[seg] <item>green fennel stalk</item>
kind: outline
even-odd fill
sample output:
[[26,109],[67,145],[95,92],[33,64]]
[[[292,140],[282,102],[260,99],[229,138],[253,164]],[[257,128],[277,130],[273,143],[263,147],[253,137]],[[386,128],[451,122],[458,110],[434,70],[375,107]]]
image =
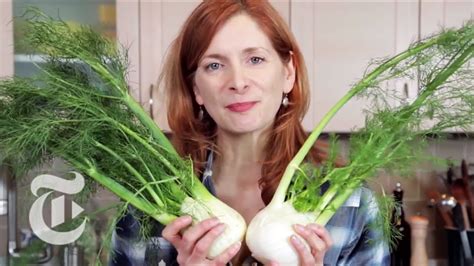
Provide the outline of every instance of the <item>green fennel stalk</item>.
[[[376,171],[382,168],[394,170],[404,168],[410,169],[423,159],[427,159],[422,153],[423,144],[428,136],[442,135],[443,131],[454,127],[468,128],[474,124],[474,95],[472,58],[474,54],[474,24],[470,22],[458,30],[448,30],[413,45],[407,50],[381,63],[348,91],[329,111],[311,133],[307,140],[287,167],[276,192],[270,204],[278,205],[286,201],[291,202],[299,212],[312,212],[316,218],[315,222],[324,226],[351,194],[368,180],[376,175]],[[351,136],[349,163],[342,168],[334,168],[334,159],[328,161],[318,169],[310,171],[303,170],[305,157],[328,123],[346,102],[357,96],[370,97],[374,104],[367,117],[365,127]],[[420,71],[420,91],[418,97],[411,103],[403,103],[402,99],[386,88],[382,88],[382,82],[398,79],[407,80],[416,77],[416,71]],[[327,181],[331,184],[329,188],[322,196],[315,196],[315,190]],[[391,228],[388,222],[389,214],[381,213],[386,234],[389,239]],[[426,120],[431,121],[432,125],[427,125]],[[400,104],[389,104],[394,101]]]
[[[474,79],[472,61],[474,54],[474,23],[470,22],[458,30],[449,30],[415,44],[405,51],[391,58],[375,63],[375,67],[356,84],[347,93],[323,118],[310,135],[287,167],[271,202],[254,217],[248,226],[246,236],[246,242],[254,257],[263,263],[276,262],[282,265],[299,265],[300,259],[289,239],[295,235],[294,224],[306,225],[313,223],[325,226],[351,195],[360,195],[357,213],[366,217],[370,224],[365,225],[363,230],[377,227],[370,236],[377,239],[364,239],[362,235],[360,241],[394,243],[398,234],[389,223],[393,202],[389,197],[376,197],[369,191],[361,189],[360,194],[353,194],[382,169],[406,174],[418,163],[428,158],[423,152],[427,138],[432,135],[439,136],[445,130],[455,127],[468,128],[474,126]],[[325,127],[343,105],[356,96],[370,98],[373,105],[367,114],[364,127],[351,135],[349,145],[349,162],[341,167],[336,167],[338,161],[336,140],[332,135],[328,159],[319,166],[303,161]],[[406,81],[414,78],[419,74],[419,95],[415,100],[403,99],[396,90],[386,86],[387,81]]]
[[45,63],[40,66],[40,74],[31,78],[14,77],[0,81],[0,151],[19,176],[37,166],[54,158],[61,158],[87,176],[85,192],[94,191],[98,183],[146,215],[138,217],[145,229],[152,218],[165,225],[182,215],[189,214],[198,222],[206,218],[217,216],[230,228],[222,236],[219,245],[214,245],[210,255],[214,256],[244,236],[245,223],[239,214],[218,200],[207,190],[194,173],[192,161],[188,158],[181,158],[163,133],[145,111],[128,93],[127,76],[128,59],[124,50],[118,48],[116,44],[87,27],[72,29],[66,22],[48,17],[36,9],[29,9],[25,14],[27,28],[25,42],[44,57]]

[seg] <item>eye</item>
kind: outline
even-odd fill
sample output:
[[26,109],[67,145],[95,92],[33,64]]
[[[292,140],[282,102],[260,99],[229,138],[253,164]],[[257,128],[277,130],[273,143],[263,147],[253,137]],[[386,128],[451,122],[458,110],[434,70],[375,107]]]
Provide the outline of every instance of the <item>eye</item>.
[[206,66],[206,70],[218,70],[221,65],[222,64],[216,63],[211,63]]
[[252,64],[258,64],[264,61],[265,59],[261,57],[257,57],[255,56],[250,59],[250,60]]

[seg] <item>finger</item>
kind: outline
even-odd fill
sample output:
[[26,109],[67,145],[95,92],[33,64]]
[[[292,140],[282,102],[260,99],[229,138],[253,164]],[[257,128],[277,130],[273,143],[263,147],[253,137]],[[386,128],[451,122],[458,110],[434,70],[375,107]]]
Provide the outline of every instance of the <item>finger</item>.
[[331,237],[327,229],[320,225],[316,224],[308,224],[306,227],[309,229],[313,231],[325,242],[328,249],[333,245],[333,242]]
[[292,243],[296,250],[299,256],[300,260],[300,265],[314,265],[315,263],[313,256],[308,249],[303,243],[296,235],[292,235],[290,238],[291,243]]
[[216,218],[211,218],[202,221],[194,226],[185,231],[183,235],[182,236],[182,242],[183,247],[187,252],[191,253],[193,250],[194,246],[199,239],[206,233],[214,227],[218,225],[220,221]]
[[274,261],[270,261],[269,266],[279,266],[279,264],[278,263]]
[[180,234],[180,231],[185,228],[189,226],[192,222],[192,218],[189,216],[181,216],[176,219],[165,227],[162,232],[162,237],[164,238],[172,244],[175,248],[179,248],[181,241],[182,238]]
[[228,263],[239,251],[241,247],[241,243],[240,241],[236,243],[235,243],[228,248],[222,253],[215,258],[214,261],[217,265],[224,265]]
[[194,248],[193,252],[191,256],[193,261],[201,261],[206,258],[209,250],[211,246],[214,241],[225,229],[225,224],[218,224],[218,225],[214,227],[199,240],[197,242]]
[[325,242],[321,239],[318,236],[314,231],[308,228],[298,224],[294,226],[295,230],[299,235],[303,237],[304,240],[309,244],[312,255],[315,256],[318,254],[324,254],[327,248]]

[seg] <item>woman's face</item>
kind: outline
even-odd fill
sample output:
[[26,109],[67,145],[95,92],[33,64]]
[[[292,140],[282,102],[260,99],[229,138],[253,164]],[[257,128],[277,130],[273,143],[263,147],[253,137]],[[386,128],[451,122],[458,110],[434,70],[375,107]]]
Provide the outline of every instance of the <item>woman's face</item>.
[[289,93],[293,87],[295,76],[292,60],[287,63],[283,63],[266,35],[250,17],[242,13],[229,19],[215,35],[199,63],[196,71],[194,83],[194,91],[197,103],[204,106],[206,110],[216,123],[219,129],[234,134],[242,134],[262,131],[270,127],[281,104],[283,93]]

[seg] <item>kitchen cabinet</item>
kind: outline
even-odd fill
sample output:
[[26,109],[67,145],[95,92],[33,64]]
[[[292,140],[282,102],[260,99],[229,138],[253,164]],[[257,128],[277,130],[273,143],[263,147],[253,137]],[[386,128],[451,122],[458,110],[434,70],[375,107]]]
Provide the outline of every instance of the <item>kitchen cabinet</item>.
[[[439,31],[442,28],[459,28],[469,19],[474,19],[474,1],[470,0],[445,0],[443,1],[421,1],[419,9],[420,7],[419,31],[421,36],[428,36],[433,32]],[[464,132],[464,130],[457,128],[451,128],[446,130],[446,132]],[[471,126],[466,130],[470,132],[474,132],[474,126]],[[427,126],[434,123],[430,121],[427,121]]]
[[443,1],[421,1],[420,8],[420,32],[421,36],[429,34],[438,30],[442,27],[449,28],[462,26],[463,23],[470,19],[474,19],[474,1],[470,0],[445,0]]
[[[363,76],[370,59],[394,55],[406,49],[410,43],[433,32],[437,31],[443,26],[447,27],[460,26],[462,21],[472,18],[474,1],[405,1],[394,0],[386,1],[355,2],[351,1],[291,1],[291,27],[302,49],[308,69],[312,95],[310,108],[303,122],[305,129],[310,130],[315,126],[332,106]],[[365,116],[363,110],[370,107],[368,100],[353,99],[340,110],[326,128],[325,132],[349,132],[364,125]],[[396,90],[398,95],[411,99],[417,96],[418,90],[416,81],[398,80],[387,84]]]
[[6,1],[0,1],[0,78],[13,75],[13,26],[10,22],[12,18],[12,2]]
[[[291,8],[292,16],[291,27],[300,45],[306,61],[311,89],[311,104],[303,123],[305,129],[310,130],[318,123],[325,114],[350,88],[363,74],[371,58],[394,54],[397,45],[396,40],[396,1],[370,2],[338,1],[314,1],[302,2],[294,1]],[[364,117],[362,110],[367,106],[367,101],[355,99],[345,105],[327,126],[325,131],[338,132],[347,132],[356,127],[363,125]],[[414,20],[414,14],[408,14],[405,19]]]
[[139,11],[138,21],[139,26],[135,32],[131,32],[131,34],[139,33],[136,39],[137,43],[135,47],[136,51],[139,55],[132,64],[138,66],[139,70],[136,79],[139,89],[136,97],[157,123],[164,130],[169,130],[166,117],[166,102],[163,90],[158,88],[157,83],[167,51],[174,39],[177,35],[181,26],[194,8],[199,4],[199,1],[144,1],[136,4]]
[[[311,106],[303,122],[305,129],[311,130],[329,110],[363,75],[371,59],[392,55],[404,50],[417,36],[417,3],[390,1],[366,2],[339,1],[335,2],[316,2],[295,2],[292,6],[292,29],[301,46],[306,60],[311,88]],[[360,99],[353,99],[342,108],[325,129],[326,132],[349,132],[364,125],[364,117],[363,109],[370,108],[369,101]],[[402,81],[389,84],[398,88],[404,85]]]

